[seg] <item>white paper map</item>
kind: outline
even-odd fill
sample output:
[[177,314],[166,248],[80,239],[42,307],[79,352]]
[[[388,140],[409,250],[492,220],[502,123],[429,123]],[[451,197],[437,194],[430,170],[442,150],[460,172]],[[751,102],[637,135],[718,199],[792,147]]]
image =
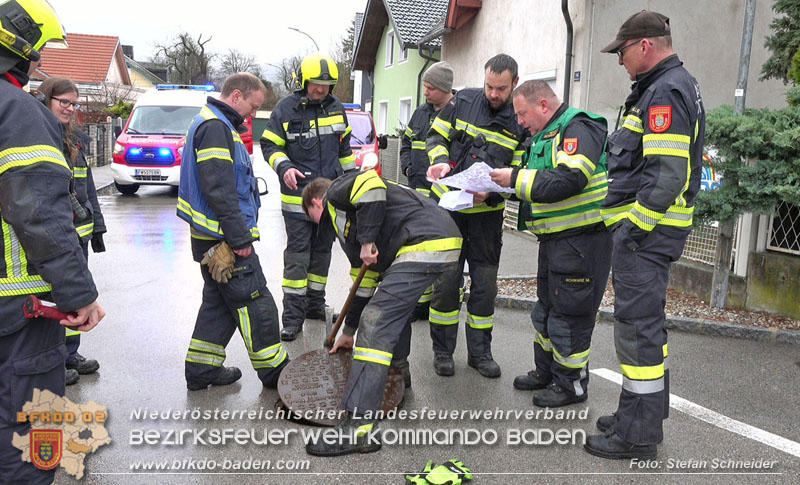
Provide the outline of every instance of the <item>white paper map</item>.
[[444,193],[439,202],[439,206],[450,211],[457,211],[473,207],[474,199],[473,194],[469,193],[464,190],[460,190],[456,191],[449,191]]
[[502,187],[491,180],[490,174],[493,169],[484,162],[478,162],[470,167],[466,170],[457,174],[440,179],[434,182],[452,187],[459,188],[476,192],[494,192],[515,193],[514,189]]

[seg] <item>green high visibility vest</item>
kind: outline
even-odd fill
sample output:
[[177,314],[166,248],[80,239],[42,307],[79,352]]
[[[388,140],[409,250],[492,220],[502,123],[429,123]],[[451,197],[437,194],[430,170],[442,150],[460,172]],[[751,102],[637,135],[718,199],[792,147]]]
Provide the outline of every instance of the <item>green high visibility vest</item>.
[[[558,202],[546,203],[524,202],[519,205],[518,230],[528,229],[537,234],[549,234],[601,222],[600,207],[606,196],[608,187],[607,174],[606,153],[604,149],[599,161],[594,161],[596,168],[590,177],[586,186],[580,193]],[[563,114],[534,136],[523,160],[523,164],[527,169],[542,170],[552,170],[556,168],[559,149],[563,140],[564,131],[574,117],[581,114],[607,127],[607,122],[604,117],[568,106]]]

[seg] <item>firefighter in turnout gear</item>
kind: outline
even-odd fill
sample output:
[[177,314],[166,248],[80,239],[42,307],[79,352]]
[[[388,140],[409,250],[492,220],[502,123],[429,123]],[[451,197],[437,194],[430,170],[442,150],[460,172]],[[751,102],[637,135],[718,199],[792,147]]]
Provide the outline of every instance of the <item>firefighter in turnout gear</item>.
[[[453,78],[453,70],[447,62],[439,62],[432,65],[423,76],[423,85],[426,102],[417,108],[408,123],[401,140],[400,156],[403,172],[408,179],[409,187],[418,191],[424,195],[429,197],[431,184],[426,177],[427,170],[430,165],[426,147],[426,138],[434,119],[441,109],[450,102],[453,96],[452,88]],[[432,287],[426,290],[421,297],[413,315],[415,319],[427,320],[433,291]]]
[[669,363],[664,310],[670,265],[679,258],[692,227],[695,198],[700,188],[705,125],[705,111],[697,82],[684,68],[672,48],[669,18],[656,12],[641,11],[624,22],[615,40],[601,51],[616,54],[634,83],[625,104],[624,123],[608,139],[609,192],[601,210],[605,222],[613,233],[612,265],[615,294],[615,345],[623,376],[622,389],[616,413],[598,418],[597,425],[604,434],[587,437],[585,449],[595,456],[617,459],[628,458],[655,459],[658,445],[663,439],[663,421],[669,414]]
[[[73,203],[78,205],[72,209],[75,216],[74,221],[84,255],[88,262],[88,250],[90,243],[95,253],[106,251],[102,238],[106,230],[96,191],[91,169],[86,157],[86,152],[91,141],[88,135],[74,125],[74,115],[77,107],[78,91],[74,83],[66,78],[51,77],[42,82],[34,96],[41,100],[57,117],[64,128],[64,156],[72,171],[73,179]],[[66,346],[68,353],[66,364],[66,386],[77,383],[80,375],[91,374],[99,370],[99,363],[93,359],[87,359],[78,352],[82,335],[79,331],[67,328],[66,333]]]
[[342,103],[331,93],[338,77],[338,68],[329,56],[317,53],[306,56],[301,65],[301,89],[286,97],[278,103],[260,140],[263,156],[278,175],[281,187],[281,205],[287,236],[287,245],[284,253],[282,339],[288,341],[295,340],[306,318],[325,319],[325,289],[331,256],[332,239],[318,233],[317,228],[302,211],[300,195],[304,186],[317,177],[333,179],[356,168],[354,155],[350,147],[350,128]]
[[[450,213],[460,230],[464,241],[460,262],[453,274],[443,277],[434,290],[429,319],[434,353],[434,368],[438,375],[450,376],[454,374],[453,354],[456,345],[459,316],[462,274],[465,260],[469,265],[471,283],[467,311],[466,329],[468,358],[468,365],[477,369],[482,376],[495,378],[502,373],[491,352],[492,329],[494,325],[494,303],[497,291],[497,274],[502,241],[502,225],[505,199],[498,194],[476,193],[473,207]],[[499,54],[485,64],[485,84],[483,90],[476,88],[460,90],[440,112],[434,121],[427,140],[428,154],[432,164],[427,175],[435,181],[450,173],[458,173],[481,161],[494,168],[519,166],[523,152],[521,144],[528,132],[516,123],[510,96],[518,81],[516,61],[508,55]],[[430,196],[437,200],[450,188],[434,182]]]
[[437,208],[434,202],[413,190],[382,180],[374,170],[348,174],[332,182],[326,179],[316,179],[303,192],[303,206],[312,221],[319,223],[321,230],[334,232],[355,271],[364,263],[369,265],[369,271],[359,287],[347,318],[344,330],[331,352],[343,347],[353,347],[356,328],[358,333],[354,348],[352,367],[342,401],[342,408],[349,412],[346,420],[336,428],[344,434],[356,434],[360,438],[353,443],[346,440],[331,445],[322,439],[308,444],[306,450],[310,455],[333,456],[357,452],[370,452],[380,450],[380,443],[367,440],[359,435],[374,431],[375,419],[368,417],[379,411],[389,366],[397,356],[393,354],[421,293],[443,274],[452,272],[457,265],[462,241],[458,228],[444,210]]
[[600,207],[607,194],[607,180],[605,146],[607,132],[605,118],[563,104],[545,81],[526,81],[514,91],[513,103],[519,122],[534,134],[522,164],[527,168],[503,169],[492,171],[492,180],[502,186],[514,188],[516,196],[521,200],[518,229],[533,231],[539,241],[537,287],[537,302],[531,314],[534,330],[534,370],[514,380],[514,387],[523,390],[545,390],[534,395],[533,404],[542,407],[557,407],[585,401],[588,393],[590,344],[596,316],[607,283],[611,260],[611,240],[600,215]]
[[191,243],[194,260],[201,263],[201,271],[204,282],[202,301],[185,361],[186,382],[189,390],[205,389],[209,385],[225,385],[233,383],[241,377],[241,371],[235,367],[222,367],[226,357],[225,349],[237,327],[244,341],[252,364],[264,386],[276,388],[281,370],[290,360],[280,341],[277,310],[252,243],[259,238],[257,220],[260,200],[249,154],[238,133],[245,116],[252,116],[263,102],[266,89],[258,78],[248,73],[236,73],[225,80],[219,100],[209,97],[207,103],[189,125],[181,168],[177,215],[190,224]]
[[[56,469],[43,470],[22,459],[20,450],[11,445],[14,434],[29,435],[31,422],[17,422],[16,416],[33,397],[34,389],[47,390],[63,397],[65,389],[65,324],[83,332],[92,329],[106,315],[96,300],[98,295],[73,223],[73,211],[70,203],[71,171],[62,151],[62,126],[52,112],[22,89],[40,60],[39,50],[49,41],[66,43],[64,32],[54,11],[45,0],[0,0],[0,233],[0,250],[5,256],[0,259],[0,397],[0,477],[19,483],[48,484],[53,482]],[[54,302],[61,311],[75,313],[60,321],[41,318],[27,319],[22,306],[30,295]]]

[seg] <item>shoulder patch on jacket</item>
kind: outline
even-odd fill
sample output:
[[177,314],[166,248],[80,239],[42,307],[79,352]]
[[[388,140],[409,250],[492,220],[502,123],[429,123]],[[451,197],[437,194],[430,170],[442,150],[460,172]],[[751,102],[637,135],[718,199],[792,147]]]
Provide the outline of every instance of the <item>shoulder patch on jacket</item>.
[[655,133],[662,133],[668,130],[671,125],[672,118],[671,120],[672,106],[654,106],[649,109],[649,129]]
[[569,155],[572,155],[576,153],[578,149],[578,138],[568,138],[564,140],[563,147],[564,151]]

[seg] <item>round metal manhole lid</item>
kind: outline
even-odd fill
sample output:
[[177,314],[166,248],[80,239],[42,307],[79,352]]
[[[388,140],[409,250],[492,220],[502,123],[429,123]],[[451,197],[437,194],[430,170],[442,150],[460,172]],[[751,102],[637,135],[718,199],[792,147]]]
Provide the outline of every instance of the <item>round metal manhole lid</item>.
[[[334,354],[329,354],[327,349],[320,349],[303,354],[293,359],[282,372],[278,384],[278,393],[283,404],[298,420],[322,426],[334,426],[344,418],[340,405],[347,383],[352,363],[352,349],[340,350]],[[390,367],[381,408],[385,413],[397,407],[403,399],[405,389],[402,376],[397,369]]]

